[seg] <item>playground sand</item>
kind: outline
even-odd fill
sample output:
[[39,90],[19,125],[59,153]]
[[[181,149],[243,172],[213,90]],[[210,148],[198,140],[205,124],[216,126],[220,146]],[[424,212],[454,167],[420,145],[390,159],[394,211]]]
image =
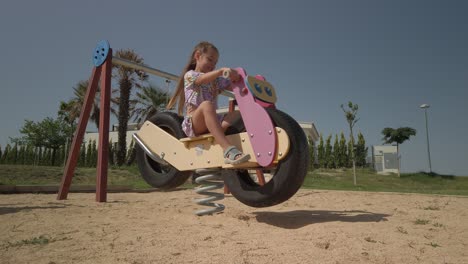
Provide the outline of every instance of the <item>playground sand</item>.
[[301,190],[287,202],[270,208],[249,208],[228,195],[222,202],[227,207],[223,213],[200,217],[192,213],[199,207],[191,201],[198,196],[191,189],[169,192],[133,193],[108,193],[108,203],[95,203],[95,194],[70,193],[67,200],[61,201],[56,200],[56,195],[44,194],[26,194],[0,195],[0,263],[216,263],[430,263],[468,263],[468,198],[464,197],[410,194]]

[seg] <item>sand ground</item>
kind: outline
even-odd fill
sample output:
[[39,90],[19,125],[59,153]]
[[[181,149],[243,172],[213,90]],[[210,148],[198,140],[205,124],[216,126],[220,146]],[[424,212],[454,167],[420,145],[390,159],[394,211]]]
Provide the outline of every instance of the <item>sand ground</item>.
[[70,193],[67,200],[58,201],[55,194],[24,194],[0,195],[0,263],[241,263],[468,263],[468,197],[407,194],[302,190],[285,203],[270,208],[253,208],[245,206],[229,195],[222,201],[226,207],[225,212],[210,216],[196,216],[192,212],[200,207],[191,200],[201,197],[191,189],[169,192],[133,193],[108,193],[108,203],[95,203],[95,194]]

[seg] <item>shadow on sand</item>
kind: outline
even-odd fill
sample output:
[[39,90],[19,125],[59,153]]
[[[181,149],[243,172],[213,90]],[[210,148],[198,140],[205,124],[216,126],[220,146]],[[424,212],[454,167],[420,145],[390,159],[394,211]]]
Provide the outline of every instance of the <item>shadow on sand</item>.
[[288,229],[297,229],[312,224],[328,222],[374,222],[387,221],[388,214],[381,214],[362,211],[336,211],[314,210],[295,210],[297,211],[279,212],[255,212],[256,218],[258,222],[264,223],[275,226]]
[[2,215],[21,212],[24,211],[29,212],[27,211],[46,209],[62,209],[68,207],[84,207],[86,206],[79,205],[75,205],[60,203],[49,202],[47,205],[41,206],[20,206],[20,204],[0,204],[0,215]]

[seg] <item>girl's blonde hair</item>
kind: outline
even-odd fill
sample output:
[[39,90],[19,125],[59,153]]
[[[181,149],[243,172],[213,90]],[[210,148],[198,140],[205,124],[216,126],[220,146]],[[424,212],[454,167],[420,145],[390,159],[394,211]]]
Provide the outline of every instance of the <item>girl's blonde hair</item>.
[[178,108],[178,114],[182,116],[185,102],[184,81],[184,76],[187,72],[196,68],[196,64],[195,55],[197,51],[203,54],[207,52],[212,48],[215,52],[219,54],[218,49],[212,44],[206,41],[202,41],[195,46],[193,51],[187,64],[184,68],[181,75],[179,79],[174,93],[167,105],[165,109],[170,110],[174,106],[177,100]]

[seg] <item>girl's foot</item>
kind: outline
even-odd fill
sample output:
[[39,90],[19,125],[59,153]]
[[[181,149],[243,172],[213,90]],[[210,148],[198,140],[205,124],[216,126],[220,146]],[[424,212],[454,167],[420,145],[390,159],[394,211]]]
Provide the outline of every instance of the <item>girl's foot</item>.
[[246,162],[250,159],[250,155],[249,154],[245,154],[240,151],[234,146],[229,146],[224,152],[225,164],[233,164],[231,165],[239,164],[245,162]]

